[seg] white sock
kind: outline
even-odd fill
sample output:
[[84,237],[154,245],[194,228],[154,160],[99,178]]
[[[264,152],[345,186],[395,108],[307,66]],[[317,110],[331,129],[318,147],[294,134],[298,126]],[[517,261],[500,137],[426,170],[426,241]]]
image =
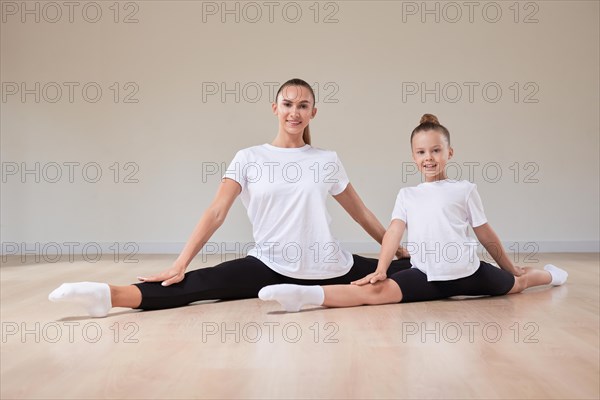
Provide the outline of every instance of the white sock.
[[566,271],[551,264],[547,264],[544,268],[544,270],[548,271],[551,275],[552,276],[552,280],[550,284],[556,286],[564,284],[567,280],[568,274]]
[[324,292],[322,286],[308,286],[288,284],[278,284],[264,287],[260,290],[258,295],[260,299],[265,301],[270,300],[277,300],[287,312],[297,312],[305,305],[322,305],[324,301]]
[[91,317],[105,317],[108,313],[112,306],[111,299],[110,288],[108,284],[91,282],[79,282],[77,283],[65,283],[50,293],[48,297],[50,301],[57,302],[71,302],[79,304],[84,307]]

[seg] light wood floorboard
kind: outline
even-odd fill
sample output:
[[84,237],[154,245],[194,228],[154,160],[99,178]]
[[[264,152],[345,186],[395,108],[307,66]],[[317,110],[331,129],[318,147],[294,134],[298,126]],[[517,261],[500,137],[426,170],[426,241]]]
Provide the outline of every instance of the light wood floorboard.
[[[164,399],[213,398],[275,399],[316,398],[358,399],[369,398],[481,398],[500,399],[517,398],[596,399],[600,398],[599,367],[599,254],[538,254],[536,267],[551,262],[567,269],[570,275],[566,286],[537,288],[512,296],[338,309],[314,309],[288,314],[279,312],[279,305],[254,299],[224,302],[206,302],[176,309],[146,312],[115,308],[106,319],[89,319],[75,305],[50,303],[46,295],[62,282],[97,281],[128,285],[136,276],[164,270],[175,257],[159,255],[138,255],[139,263],[127,264],[104,260],[92,264],[82,260],[47,263],[26,262],[11,256],[1,267],[1,399],[42,399],[151,398]],[[212,265],[222,259],[214,255],[205,261],[194,261],[192,269]]]

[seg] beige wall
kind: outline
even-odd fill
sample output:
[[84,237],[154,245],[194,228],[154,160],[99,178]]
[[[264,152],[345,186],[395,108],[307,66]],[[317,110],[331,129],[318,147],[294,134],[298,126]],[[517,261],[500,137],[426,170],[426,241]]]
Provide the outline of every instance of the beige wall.
[[[120,2],[118,12],[112,2],[2,2],[1,36],[1,153],[2,159],[1,230],[4,253],[14,253],[14,243],[92,243],[133,242],[139,251],[177,252],[213,196],[219,180],[217,175],[202,176],[214,166],[229,162],[238,149],[271,141],[278,128],[269,103],[273,86],[295,76],[316,84],[319,113],[311,125],[314,146],[337,150],[360,196],[386,226],[398,188],[419,182],[410,165],[409,133],[424,112],[434,112],[451,131],[457,168],[450,172],[477,183],[490,221],[505,242],[534,242],[540,251],[599,251],[599,3],[595,1],[460,2],[343,1],[315,2],[226,2],[231,14],[223,13],[225,2],[157,1]],[[354,251],[377,251],[372,241],[333,200],[330,206],[335,234]],[[225,223],[212,240],[219,243],[248,242],[252,237],[244,209],[238,200]],[[21,176],[24,168],[35,170],[37,162],[40,170]],[[92,182],[98,169],[103,173],[98,182]],[[230,90],[222,100],[221,85]]]

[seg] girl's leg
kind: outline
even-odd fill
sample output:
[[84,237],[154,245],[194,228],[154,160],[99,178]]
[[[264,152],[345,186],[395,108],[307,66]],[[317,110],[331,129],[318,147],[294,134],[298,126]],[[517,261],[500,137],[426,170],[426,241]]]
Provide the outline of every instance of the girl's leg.
[[519,293],[528,288],[537,286],[553,284],[554,285],[560,285],[566,282],[568,275],[565,271],[552,265],[546,265],[544,270],[528,267],[523,267],[525,273],[519,277],[515,277],[515,283],[511,290],[507,294]]
[[264,288],[260,291],[259,296],[262,300],[276,300],[281,303],[286,311],[298,311],[303,305],[322,305],[328,307],[347,307],[371,304],[380,304],[437,300],[460,295],[474,296],[489,295],[494,296],[520,292],[529,287],[552,284],[557,285],[565,282],[567,276],[566,272],[556,267],[545,266],[545,270],[525,268],[525,274],[520,277],[515,277],[511,274],[487,263],[482,262],[478,270],[471,276],[449,281],[428,281],[426,274],[414,268],[399,271],[391,275],[390,279],[371,285],[358,286],[352,285],[316,286],[276,285]]
[[443,297],[448,297],[464,295],[469,296],[497,296],[522,292],[524,290],[530,287],[550,284],[555,285],[563,284],[566,280],[568,275],[565,271],[557,267],[548,264],[543,270],[528,267],[523,268],[525,272],[522,276],[517,277],[506,271],[482,261],[477,271],[470,276],[450,281],[431,282],[440,292]]

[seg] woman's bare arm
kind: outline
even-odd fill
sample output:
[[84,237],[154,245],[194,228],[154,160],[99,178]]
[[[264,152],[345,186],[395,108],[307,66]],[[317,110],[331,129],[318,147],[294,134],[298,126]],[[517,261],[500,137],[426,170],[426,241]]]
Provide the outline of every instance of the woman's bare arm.
[[145,282],[163,282],[162,285],[167,286],[171,284],[180,282],[183,278],[186,269],[192,260],[208,241],[213,234],[223,223],[236,197],[240,194],[241,190],[240,184],[230,178],[223,179],[211,204],[204,212],[189,238],[184,248],[171,267],[167,270],[159,274],[148,277],[138,277],[139,280]]
[[[379,243],[382,244],[386,230],[380,222],[370,210],[366,206],[350,183],[349,183],[344,191],[334,197],[338,202],[363,229],[373,238]],[[401,247],[399,247],[395,255],[402,258],[410,257],[407,251]]]

